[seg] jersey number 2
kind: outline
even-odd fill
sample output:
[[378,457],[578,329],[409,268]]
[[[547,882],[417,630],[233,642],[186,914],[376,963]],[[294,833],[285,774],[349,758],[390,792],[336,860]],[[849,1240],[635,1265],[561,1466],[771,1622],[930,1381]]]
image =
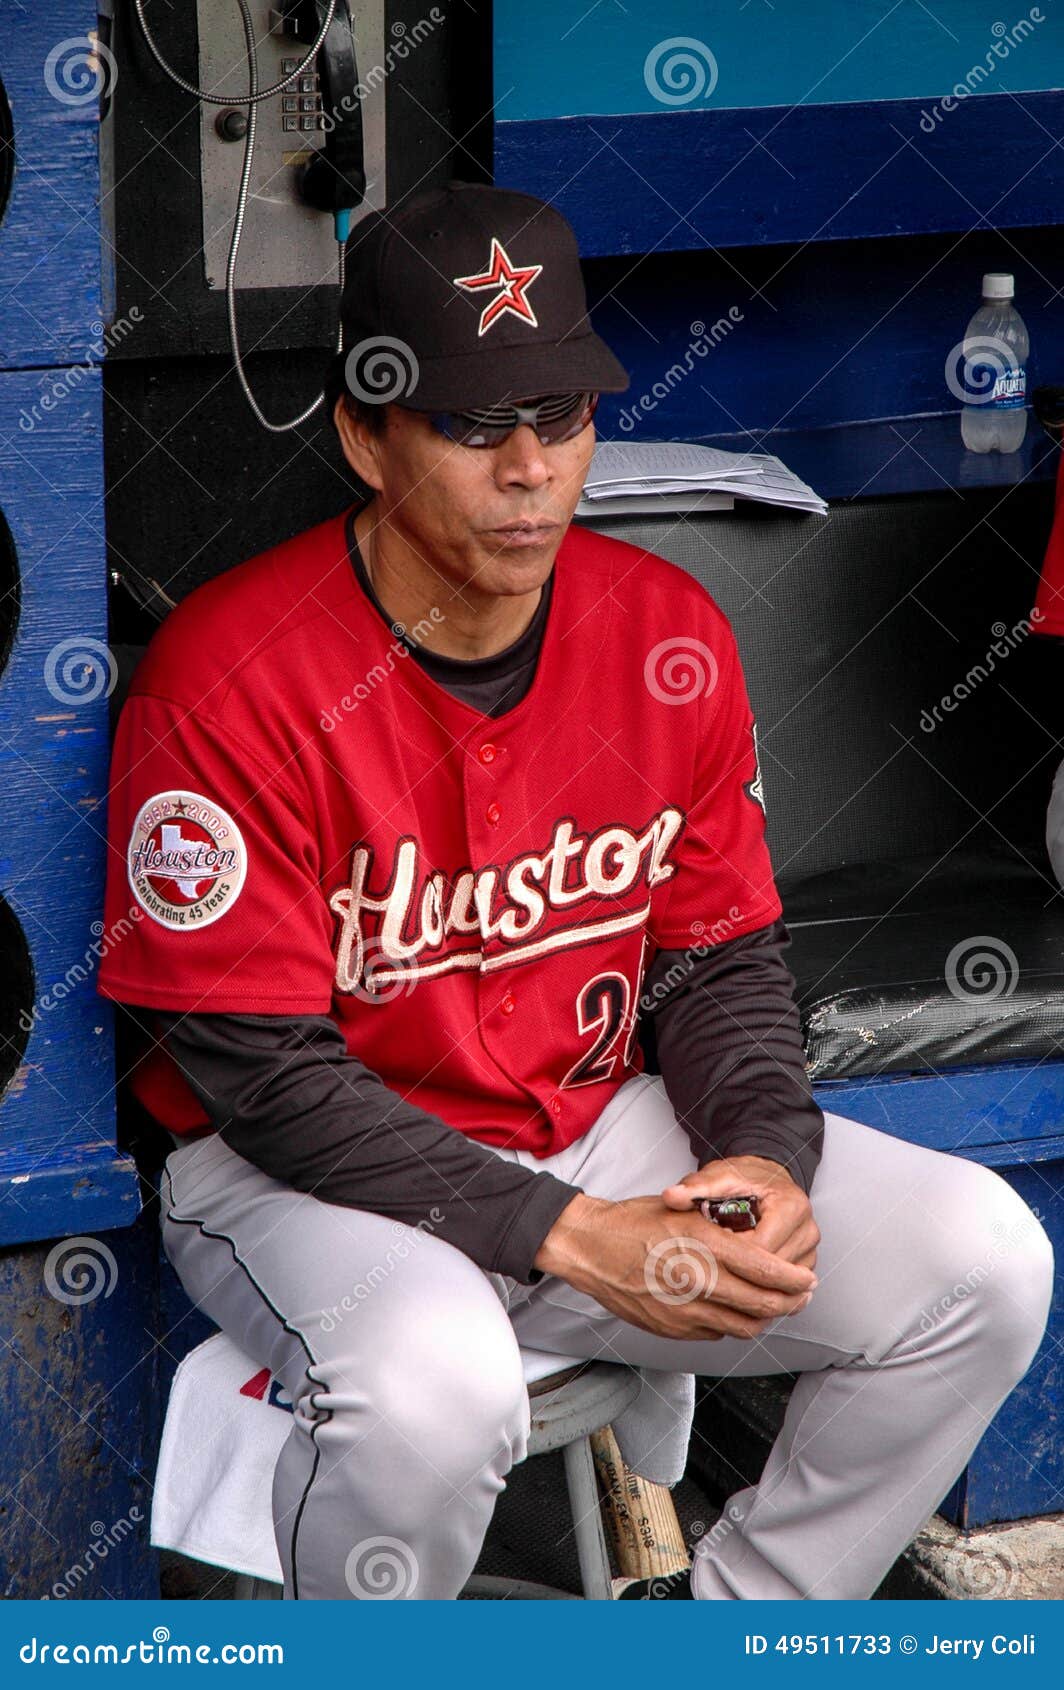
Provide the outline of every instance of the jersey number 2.
[[[633,1002],[641,982],[646,945],[645,937],[637,969],[635,993],[627,975],[619,971],[604,972],[589,979],[580,990],[575,1004],[578,1030],[582,1036],[598,1032],[592,1046],[566,1074],[559,1089],[568,1089],[601,1082],[611,1077],[619,1056],[627,1065],[636,1033],[637,1007]],[[617,1048],[623,1038],[623,1052]]]

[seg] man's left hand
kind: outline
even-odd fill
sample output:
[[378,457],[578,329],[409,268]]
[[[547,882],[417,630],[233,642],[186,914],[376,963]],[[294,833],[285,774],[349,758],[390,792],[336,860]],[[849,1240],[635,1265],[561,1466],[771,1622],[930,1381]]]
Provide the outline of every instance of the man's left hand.
[[789,1261],[814,1269],[820,1236],[809,1199],[781,1164],[758,1156],[741,1156],[712,1162],[686,1175],[682,1181],[665,1189],[661,1196],[668,1207],[680,1210],[695,1208],[700,1200],[752,1194],[759,1199],[760,1220],[751,1236],[759,1246]]

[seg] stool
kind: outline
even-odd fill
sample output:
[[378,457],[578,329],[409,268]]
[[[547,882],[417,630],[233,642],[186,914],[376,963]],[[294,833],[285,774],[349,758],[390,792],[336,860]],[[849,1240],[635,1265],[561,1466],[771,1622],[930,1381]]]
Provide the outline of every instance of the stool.
[[[527,1453],[529,1457],[562,1449],[584,1600],[612,1600],[610,1565],[598,1496],[590,1439],[633,1401],[640,1388],[640,1378],[634,1369],[620,1364],[596,1362],[574,1365],[528,1383],[532,1423]],[[572,1593],[530,1581],[474,1574],[463,1589],[463,1596],[485,1599],[580,1599]],[[280,1599],[283,1586],[258,1578],[238,1574],[234,1593],[237,1600]]]

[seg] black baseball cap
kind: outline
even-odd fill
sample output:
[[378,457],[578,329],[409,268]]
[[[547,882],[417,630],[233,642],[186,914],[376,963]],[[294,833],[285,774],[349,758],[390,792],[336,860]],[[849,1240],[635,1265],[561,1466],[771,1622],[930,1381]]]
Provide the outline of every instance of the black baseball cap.
[[378,402],[390,401],[412,409],[431,411],[474,409],[562,392],[626,390],[630,377],[608,346],[590,327],[576,238],[570,224],[554,207],[532,196],[499,187],[453,180],[405,200],[394,210],[373,212],[353,229],[346,250],[347,272],[341,306],[344,352],[334,359],[325,388],[330,410],[344,390]]

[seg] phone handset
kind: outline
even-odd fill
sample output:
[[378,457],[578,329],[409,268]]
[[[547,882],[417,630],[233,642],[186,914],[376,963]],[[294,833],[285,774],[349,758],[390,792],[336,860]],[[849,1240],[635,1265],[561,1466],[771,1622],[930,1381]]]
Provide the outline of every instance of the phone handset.
[[[354,27],[349,0],[338,0],[317,56],[324,122],[324,144],[305,165],[299,184],[301,196],[312,208],[333,214],[338,241],[345,241],[350,227],[350,213],[364,202],[366,187],[363,126]],[[307,47],[320,37],[328,12],[328,0],[282,0],[283,33]]]

